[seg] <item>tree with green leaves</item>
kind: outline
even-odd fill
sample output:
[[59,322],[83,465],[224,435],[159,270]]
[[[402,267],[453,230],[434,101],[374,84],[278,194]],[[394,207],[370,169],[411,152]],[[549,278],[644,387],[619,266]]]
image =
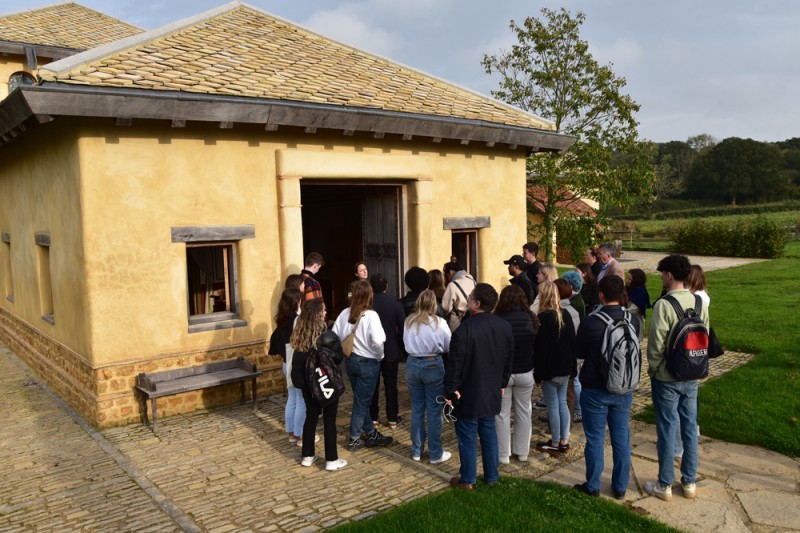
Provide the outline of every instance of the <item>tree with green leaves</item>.
[[783,171],[783,159],[780,151],[776,145],[753,140],[730,137],[710,148],[707,152],[700,154],[694,164],[690,176],[690,190],[698,197],[730,202],[733,205],[744,202],[753,201],[757,202],[768,201],[783,198],[790,190],[789,176]]
[[600,202],[601,208],[625,207],[649,190],[653,177],[653,169],[647,144],[637,142],[637,122],[634,115],[640,108],[629,96],[621,93],[627,81],[614,75],[610,65],[602,66],[591,55],[588,43],[580,38],[580,28],[586,17],[581,11],[573,15],[563,7],[557,11],[543,8],[541,18],[527,17],[520,26],[512,20],[509,25],[517,40],[510,51],[501,51],[496,55],[485,55],[482,62],[487,74],[499,73],[501,77],[500,88],[492,93],[495,97],[553,122],[557,132],[574,136],[576,141],[564,154],[538,153],[528,158],[527,167],[533,183],[541,188],[543,197],[529,203],[529,210],[542,216],[544,239],[540,245],[549,260],[554,226],[559,219],[574,217],[571,206],[583,197]]

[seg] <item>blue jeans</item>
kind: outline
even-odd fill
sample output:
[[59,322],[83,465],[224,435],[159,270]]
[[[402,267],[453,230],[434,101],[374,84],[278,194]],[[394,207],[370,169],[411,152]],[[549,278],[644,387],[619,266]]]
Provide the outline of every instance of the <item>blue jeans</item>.
[[547,405],[552,442],[556,444],[562,441],[568,441],[570,433],[571,420],[567,403],[567,388],[570,382],[566,381],[562,385],[558,385],[548,380],[542,382],[543,399]]
[[445,372],[442,357],[438,356],[435,360],[424,360],[413,356],[409,356],[406,363],[406,376],[411,403],[411,426],[412,456],[420,458],[423,452],[426,438],[425,417],[427,412],[427,435],[430,459],[435,460],[440,459],[444,451],[441,439],[442,421],[441,412],[442,406],[436,402],[436,397],[443,395],[444,391],[443,381]]
[[653,403],[656,418],[657,448],[659,463],[658,481],[663,486],[672,484],[674,480],[674,452],[676,433],[680,431],[684,450],[680,465],[681,483],[695,483],[698,460],[697,416],[698,381],[668,382],[651,379]]
[[587,487],[590,491],[600,490],[601,475],[604,468],[604,441],[606,424],[608,425],[612,449],[613,462],[612,479],[612,490],[618,493],[623,493],[627,490],[631,463],[630,431],[629,427],[632,393],[621,395],[612,394],[603,389],[582,389],[581,402],[584,431],[586,439],[585,456]]
[[[285,409],[285,418],[286,432],[291,433],[297,437],[301,437],[303,432],[303,427],[306,416],[306,406],[301,389],[291,386],[287,386],[288,397]],[[283,362],[283,369],[284,375],[287,375],[287,365]]]
[[380,363],[377,359],[367,358],[354,353],[346,360],[346,369],[353,392],[354,397],[350,425],[350,439],[360,438],[362,432],[369,436],[375,429],[369,413],[372,398],[377,382],[380,369]]
[[484,474],[484,480],[488,483],[495,483],[499,480],[498,465],[498,447],[494,416],[468,419],[458,419],[455,423],[455,429],[458,442],[460,461],[460,481],[464,483],[475,484],[477,479],[477,439],[480,438],[482,453],[482,459]]

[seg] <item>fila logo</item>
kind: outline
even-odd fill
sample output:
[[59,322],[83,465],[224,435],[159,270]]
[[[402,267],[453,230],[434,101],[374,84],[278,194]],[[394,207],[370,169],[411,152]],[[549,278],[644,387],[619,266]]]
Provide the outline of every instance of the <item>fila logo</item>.
[[328,399],[334,394],[334,389],[327,386],[330,381],[328,377],[324,372],[324,371],[321,367],[317,367],[316,372],[320,377],[318,378],[318,382],[320,386],[320,390],[322,391],[325,398]]

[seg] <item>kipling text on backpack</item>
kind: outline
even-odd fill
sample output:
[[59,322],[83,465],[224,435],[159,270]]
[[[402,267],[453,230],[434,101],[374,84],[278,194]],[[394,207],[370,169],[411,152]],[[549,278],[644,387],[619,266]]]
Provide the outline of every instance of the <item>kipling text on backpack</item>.
[[598,311],[592,314],[602,320],[606,325],[601,345],[602,365],[602,372],[605,377],[607,390],[613,394],[625,394],[635,391],[640,381],[641,363],[641,351],[637,333],[631,321],[631,313],[627,310],[623,310],[623,317],[619,320],[613,320],[606,312]]
[[323,347],[318,349],[312,348],[306,359],[305,370],[306,382],[311,396],[322,408],[344,394],[345,388],[340,367],[335,364],[329,350]]
[[663,298],[670,303],[678,315],[679,321],[670,334],[665,356],[667,370],[677,381],[687,381],[705,378],[709,371],[708,355],[709,339],[708,329],[700,317],[702,309],[702,301],[699,296],[695,295],[695,307],[683,310],[679,302],[670,294]]

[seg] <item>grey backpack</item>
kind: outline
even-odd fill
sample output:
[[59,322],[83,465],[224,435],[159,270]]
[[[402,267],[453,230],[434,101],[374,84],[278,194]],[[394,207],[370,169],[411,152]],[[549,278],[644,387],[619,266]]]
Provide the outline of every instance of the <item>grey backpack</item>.
[[601,346],[602,371],[606,381],[606,388],[612,394],[626,394],[634,391],[638,387],[641,369],[641,352],[638,337],[631,320],[631,315],[628,310],[624,310],[622,319],[615,321],[607,314],[601,311],[592,313],[606,324]]

